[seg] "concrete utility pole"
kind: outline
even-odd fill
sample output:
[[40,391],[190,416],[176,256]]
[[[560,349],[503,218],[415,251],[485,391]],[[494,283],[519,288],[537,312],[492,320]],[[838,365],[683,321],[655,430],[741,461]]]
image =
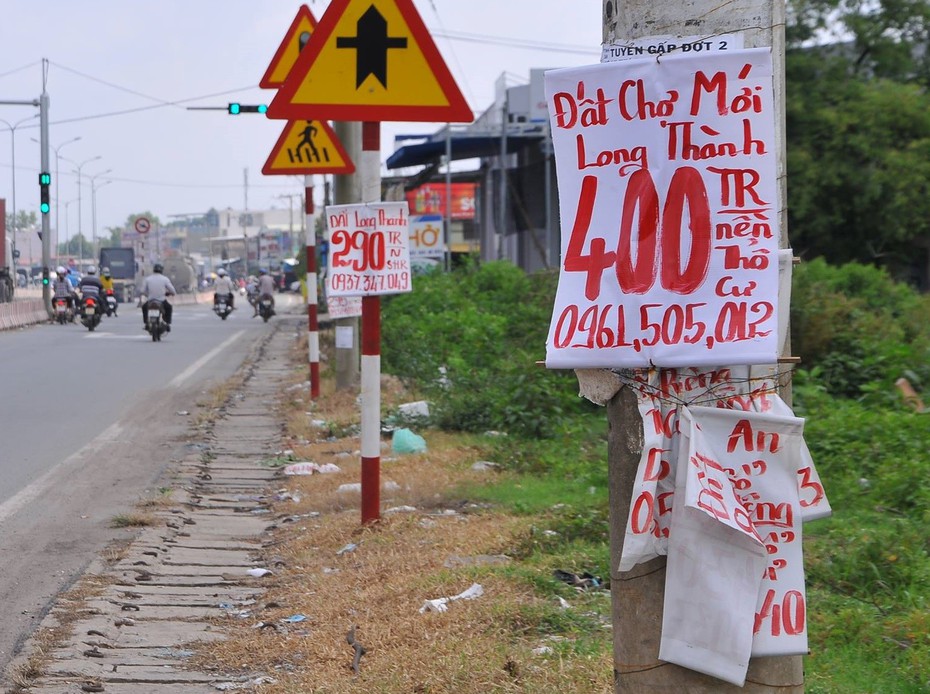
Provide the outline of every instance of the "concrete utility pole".
[[[336,319],[335,324],[336,328],[351,328],[353,337],[352,348],[336,348],[336,390],[346,390],[354,387],[359,383],[360,373],[359,332],[359,317]],[[333,204],[352,204],[362,202],[361,181],[358,172],[352,174],[334,175]],[[343,145],[350,160],[359,163],[361,152],[361,122],[341,122],[335,121],[333,125],[335,133]],[[314,230],[308,230],[308,234],[313,234]]]
[[[611,583],[614,643],[615,694],[665,693],[686,694],[760,693],[800,694],[804,691],[802,661],[799,656],[752,659],[743,689],[658,659],[663,604],[666,560],[663,556],[623,573],[618,568],[636,471],[643,443],[643,427],[634,391],[622,387],[608,405],[609,440],[608,446],[611,540]],[[783,247],[787,247],[784,121],[785,2],[778,0],[734,0],[725,4],[715,0],[694,0],[659,3],[654,0],[603,0],[603,39],[607,44],[655,36],[710,37],[724,33],[741,34],[745,47],[772,47],[776,112],[775,137],[777,155],[778,205]]]

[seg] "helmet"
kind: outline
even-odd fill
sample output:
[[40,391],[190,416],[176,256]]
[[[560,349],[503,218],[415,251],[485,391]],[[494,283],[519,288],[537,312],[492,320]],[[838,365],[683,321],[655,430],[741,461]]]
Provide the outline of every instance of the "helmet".
[[104,267],[102,268],[101,269],[101,274],[104,276],[110,276],[110,270],[108,267]]
[[219,277],[223,277],[227,274],[225,269],[223,268],[219,268],[216,273]]
[[92,265],[88,266],[86,271],[88,275],[95,275],[96,273],[96,267]]
[[153,266],[153,272],[158,273],[162,273],[164,268],[162,264],[160,263],[155,263]]
[[63,275],[67,272],[64,266],[58,266],[56,269],[56,273],[60,275]]
[[260,268],[259,272],[262,276],[263,275],[267,274],[268,270],[265,268]]

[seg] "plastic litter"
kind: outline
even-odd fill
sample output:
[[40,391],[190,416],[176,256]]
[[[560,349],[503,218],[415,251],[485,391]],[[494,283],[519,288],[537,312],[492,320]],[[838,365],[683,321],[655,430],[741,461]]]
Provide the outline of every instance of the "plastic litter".
[[407,505],[398,506],[389,508],[385,510],[384,514],[402,513],[415,512],[417,511],[416,507],[411,506]]
[[341,472],[341,468],[332,463],[328,463],[321,465],[317,463],[308,461],[304,461],[288,465],[283,468],[283,474],[288,475],[304,475],[321,474]]
[[296,614],[282,620],[283,622],[292,623],[297,623],[302,622],[306,620],[306,616],[301,614]]
[[352,552],[359,546],[354,543],[349,543],[336,552],[337,556],[347,553]]
[[492,462],[488,461],[477,461],[470,467],[474,471],[482,472],[489,471],[495,471],[499,470],[501,466],[497,463]]
[[582,590],[600,589],[604,588],[602,579],[587,572],[581,574],[577,574],[559,569],[553,570],[553,577],[574,587],[578,590]]
[[264,568],[253,568],[247,570],[246,573],[251,576],[259,578],[273,573],[269,570]]
[[392,450],[395,454],[406,453],[416,453],[426,451],[427,447],[424,438],[405,428],[401,428],[394,431],[392,439]]
[[444,597],[436,599],[426,600],[419,610],[419,613],[432,612],[443,612],[447,611],[449,603],[459,600],[472,600],[476,599],[484,594],[483,587],[477,583],[473,583],[468,589],[457,595],[448,597]]

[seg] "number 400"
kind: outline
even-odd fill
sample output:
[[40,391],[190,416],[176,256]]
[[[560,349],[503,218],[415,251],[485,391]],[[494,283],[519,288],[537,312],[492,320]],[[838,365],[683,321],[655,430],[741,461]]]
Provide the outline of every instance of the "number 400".
[[[602,273],[613,266],[622,292],[626,294],[644,294],[654,285],[658,274],[662,288],[678,294],[690,294],[705,281],[709,265],[711,248],[711,220],[706,188],[698,170],[692,167],[680,167],[675,171],[670,182],[660,222],[659,197],[653,178],[647,169],[639,169],[631,175],[624,195],[617,251],[607,251],[605,238],[591,238],[589,254],[582,253],[591,221],[597,192],[598,179],[594,176],[584,176],[578,206],[564,262],[565,272],[586,272],[585,297],[593,302],[599,296]],[[688,206],[690,241],[687,264],[681,268],[682,226],[685,202]],[[635,217],[636,257],[632,256]]]

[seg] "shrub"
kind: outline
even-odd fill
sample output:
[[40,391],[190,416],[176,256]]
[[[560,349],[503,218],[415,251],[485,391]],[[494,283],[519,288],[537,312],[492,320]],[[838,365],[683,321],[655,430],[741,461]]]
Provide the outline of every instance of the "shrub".
[[413,293],[393,296],[384,303],[382,321],[382,364],[385,372],[396,375],[425,394],[432,402],[432,419],[442,428],[466,431],[502,430],[513,435],[548,438],[560,419],[585,407],[574,394],[574,375],[569,371],[549,371],[535,363],[544,357],[547,329],[556,285],[554,273],[528,275],[508,262],[492,262],[481,264],[470,263],[450,273],[431,273],[415,278]]

